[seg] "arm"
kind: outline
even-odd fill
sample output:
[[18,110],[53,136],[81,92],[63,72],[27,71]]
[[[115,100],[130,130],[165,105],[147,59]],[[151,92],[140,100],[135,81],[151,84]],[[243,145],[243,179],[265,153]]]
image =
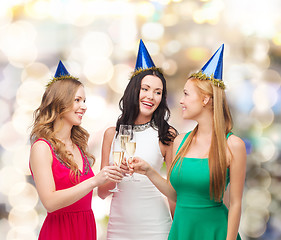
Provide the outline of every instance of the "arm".
[[[162,144],[160,141],[160,145],[161,151],[165,153],[163,154],[166,164],[167,178],[168,178],[168,174],[173,160],[175,156],[176,151],[174,148],[174,142],[171,142],[169,146]],[[172,218],[173,218],[176,205],[176,202],[172,201],[173,200],[168,199],[170,210]],[[177,133],[172,127],[171,130],[176,137]],[[168,181],[168,179],[166,180]],[[163,148],[163,151],[162,150]]]
[[42,203],[48,212],[52,212],[64,207],[68,206],[74,203],[79,200],[90,192],[93,188],[98,186],[103,183],[109,181],[114,181],[119,182],[122,178],[121,170],[116,167],[113,167],[106,169],[95,176],[84,181],[70,188],[65,189],[56,191],[56,189],[52,171],[52,155],[51,151],[49,147],[46,143],[42,141],[38,141],[33,145],[31,149],[30,160],[30,165],[33,175],[38,194]]
[[[165,146],[165,155],[164,157],[166,164],[167,178],[168,176],[169,170],[171,166],[174,154],[173,156],[173,144],[172,142],[169,146]],[[177,204],[173,201],[169,199],[168,199],[170,210],[172,218],[173,218],[176,205]]]
[[176,192],[170,183],[170,182],[165,179],[154,169],[146,162],[140,158],[138,157],[134,157],[134,158],[129,160],[129,166],[132,173],[134,172],[145,175],[149,178],[152,183],[157,187],[160,192],[166,196],[171,200],[175,202],[177,197]]
[[229,185],[224,193],[223,200],[223,202],[228,209],[229,209]]
[[[177,198],[177,194],[175,190],[172,186],[169,180],[167,180],[161,177],[158,173],[158,172],[153,169],[148,163],[141,159],[136,157],[135,159],[129,161],[131,171],[133,171],[147,176],[150,180],[158,189],[161,193],[168,197],[171,201],[176,202]],[[180,134],[175,138],[173,146],[173,155],[175,154],[184,136],[184,134]]]
[[228,223],[227,240],[236,240],[238,232],[241,214],[241,204],[244,184],[246,172],[246,151],[244,142],[238,137],[231,135],[228,140],[228,145],[230,150],[232,154],[232,159],[230,163],[230,185],[229,206]]
[[[175,138],[173,143],[167,154],[166,164],[167,168],[167,177],[174,159],[175,157],[180,144],[182,141],[185,135],[186,134],[180,134]],[[173,219],[175,209],[176,207],[176,200],[174,201],[169,201],[172,217]],[[166,180],[170,183],[169,179]]]
[[[107,166],[109,166],[109,158],[110,154],[111,146],[115,133],[115,127],[110,127],[105,131],[102,146],[102,150],[101,165],[101,169],[102,169]],[[98,196],[103,199],[105,199],[108,195],[112,194],[108,191],[115,187],[115,184],[111,182],[106,183],[98,187]]]

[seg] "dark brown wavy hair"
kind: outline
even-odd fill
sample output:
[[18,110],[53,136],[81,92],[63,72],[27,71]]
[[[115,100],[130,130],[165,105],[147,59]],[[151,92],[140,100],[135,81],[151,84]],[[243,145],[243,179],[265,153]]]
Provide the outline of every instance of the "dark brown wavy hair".
[[161,81],[163,85],[162,98],[160,103],[158,107],[154,112],[151,121],[153,126],[155,125],[158,131],[158,135],[159,139],[163,144],[168,145],[172,142],[177,135],[177,130],[168,124],[168,120],[170,117],[170,111],[167,104],[167,92],[166,81],[163,75],[159,70],[146,70],[132,77],[129,82],[119,103],[119,107],[122,112],[116,124],[116,130],[118,133],[120,124],[125,124],[134,126],[135,120],[137,119],[139,112],[139,97],[141,86],[141,82],[144,77],[148,75],[152,75],[158,77]]

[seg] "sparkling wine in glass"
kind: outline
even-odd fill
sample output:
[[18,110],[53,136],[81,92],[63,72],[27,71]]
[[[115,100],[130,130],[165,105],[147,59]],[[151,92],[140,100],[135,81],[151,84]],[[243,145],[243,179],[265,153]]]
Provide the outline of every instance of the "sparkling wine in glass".
[[129,141],[131,142],[127,142],[126,145],[126,150],[130,158],[133,157],[134,154],[136,149],[136,142],[135,142]]
[[[112,155],[114,163],[115,164],[113,165],[120,166],[121,163],[123,159],[124,153],[120,147],[121,146],[118,146],[116,139],[113,144],[113,148]],[[115,188],[111,190],[108,191],[110,192],[118,192],[122,191],[118,188],[118,184],[116,182]]]
[[122,134],[124,135],[120,135],[120,142],[122,150],[125,151],[126,149],[126,144],[129,140],[130,136],[128,135]]
[[[122,125],[122,123],[119,127],[119,133],[118,133],[120,141],[121,148],[124,154],[126,151],[126,144],[129,140],[131,136],[132,132],[132,126],[130,125]],[[127,175],[126,173],[125,176],[129,177],[128,173]]]
[[[126,151],[129,157],[129,159],[134,157],[134,156],[136,149],[136,136],[134,131],[132,129],[130,136],[129,141],[125,143]],[[139,181],[134,178],[134,174],[132,174],[131,177],[131,181]]]

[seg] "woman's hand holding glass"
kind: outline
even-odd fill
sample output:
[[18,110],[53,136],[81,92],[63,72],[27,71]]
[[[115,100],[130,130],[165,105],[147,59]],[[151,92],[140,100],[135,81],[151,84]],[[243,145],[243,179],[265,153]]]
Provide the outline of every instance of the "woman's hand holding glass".
[[98,186],[104,184],[108,182],[108,181],[115,182],[116,184],[122,181],[123,175],[121,169],[117,166],[105,166],[97,175],[96,174],[94,178],[97,183]]
[[129,168],[126,160],[126,158],[125,156],[121,162],[120,168],[124,176],[126,176],[130,174]]
[[138,157],[134,157],[134,158],[129,159],[129,169],[131,174],[136,173],[138,173],[144,175],[148,175],[149,173],[152,169],[151,165],[147,163],[147,162],[142,159]]

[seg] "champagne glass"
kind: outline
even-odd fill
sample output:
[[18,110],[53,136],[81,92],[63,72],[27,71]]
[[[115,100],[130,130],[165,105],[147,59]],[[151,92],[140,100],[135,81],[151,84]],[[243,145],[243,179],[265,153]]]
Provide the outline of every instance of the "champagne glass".
[[[129,157],[129,160],[131,157],[131,160],[134,156],[136,148],[136,136],[134,131],[132,129],[128,142],[125,143],[126,151]],[[134,182],[140,181],[134,178],[134,174],[132,174],[130,178],[131,180],[132,181],[136,181]]]
[[[112,155],[114,163],[116,166],[120,166],[122,159],[123,161],[124,152],[120,147],[120,146],[116,140],[115,138],[113,145],[113,148]],[[122,191],[118,188],[118,184],[116,182],[115,188],[111,190],[108,191],[110,192],[118,192]]]
[[131,135],[132,130],[132,126],[130,125],[120,125],[119,128],[119,135],[121,147],[124,153],[126,150],[126,145],[125,147],[126,142],[128,142]]
[[[126,150],[126,144],[129,140],[131,135],[132,130],[132,126],[130,125],[122,125],[122,123],[119,127],[119,136],[121,148],[124,154]],[[129,177],[128,173],[127,175],[126,173],[125,176]]]

